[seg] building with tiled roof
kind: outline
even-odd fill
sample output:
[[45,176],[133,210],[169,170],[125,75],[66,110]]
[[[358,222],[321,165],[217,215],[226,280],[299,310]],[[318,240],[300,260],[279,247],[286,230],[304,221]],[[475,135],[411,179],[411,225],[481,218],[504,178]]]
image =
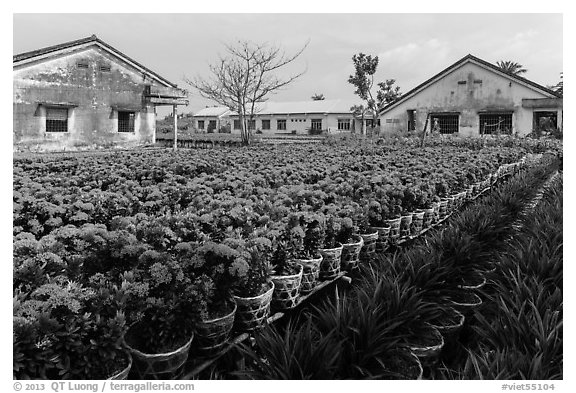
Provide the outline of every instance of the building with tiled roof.
[[187,105],[187,92],[158,74],[93,35],[89,37],[20,54],[13,56],[13,141],[15,150],[64,150],[87,149],[102,147],[125,147],[155,142],[156,120],[156,105],[170,105],[175,109],[178,105]]
[[427,131],[435,130],[443,134],[457,134],[470,136],[489,134],[509,134],[526,135],[535,131],[555,129],[562,130],[563,102],[561,95],[546,87],[523,77],[505,72],[497,66],[472,55],[467,55],[434,76],[402,95],[400,99],[382,108],[379,114],[382,132],[422,131],[425,126]]

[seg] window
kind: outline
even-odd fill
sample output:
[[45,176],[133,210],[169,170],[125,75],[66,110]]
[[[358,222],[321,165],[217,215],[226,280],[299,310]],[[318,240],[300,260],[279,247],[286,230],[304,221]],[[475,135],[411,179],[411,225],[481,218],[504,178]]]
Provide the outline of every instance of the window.
[[411,131],[415,130],[416,126],[416,110],[410,109],[412,110],[407,110],[407,114],[408,120],[407,124],[408,128],[408,131]]
[[459,132],[459,114],[455,113],[438,113],[431,115],[431,130],[434,132],[439,132],[442,134],[451,134]]
[[236,130],[240,130],[241,128],[240,124],[240,120],[234,120],[233,124],[233,128]]
[[217,124],[216,120],[209,120],[207,131],[207,132],[211,133],[212,132],[216,129]]
[[512,113],[490,113],[488,112],[479,114],[479,123],[480,134],[512,134]]
[[280,119],[278,120],[277,121],[277,130],[286,130],[286,119]]
[[350,130],[350,119],[338,119],[338,130]]
[[81,61],[77,62],[77,68],[86,69],[90,68],[89,67],[88,62],[84,61]]
[[322,130],[322,119],[312,119],[311,122],[311,130]]
[[270,128],[270,120],[262,120],[262,129],[265,130],[270,130],[271,126]]
[[103,72],[110,72],[111,70],[111,66],[109,65],[100,65],[99,68],[100,71]]
[[248,120],[248,129],[250,130],[254,130],[256,127],[256,120],[254,119],[252,120]]
[[203,120],[198,120],[198,129],[204,129],[205,125],[205,121]]
[[134,132],[134,125],[135,113],[131,112],[119,111],[118,114],[118,132],[127,132],[129,133]]
[[46,107],[46,132],[68,132],[68,108]]

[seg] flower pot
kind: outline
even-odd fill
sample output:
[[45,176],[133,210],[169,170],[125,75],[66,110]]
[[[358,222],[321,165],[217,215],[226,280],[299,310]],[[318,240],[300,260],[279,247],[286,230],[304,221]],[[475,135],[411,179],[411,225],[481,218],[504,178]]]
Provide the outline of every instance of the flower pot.
[[362,237],[358,235],[352,235],[356,240],[355,242],[343,244],[342,257],[342,269],[350,272],[358,268],[359,258],[360,253],[364,243]]
[[237,305],[234,303],[233,309],[229,314],[213,319],[200,321],[196,326],[196,333],[197,339],[195,348],[200,356],[213,356],[219,354],[225,347],[229,339],[231,330],[232,330],[237,309]]
[[398,218],[386,220],[386,222],[390,228],[389,237],[390,240],[393,241],[397,240],[400,236],[400,231],[401,219],[399,216]]
[[284,276],[276,275],[271,276],[271,279],[274,283],[275,287],[272,298],[272,307],[279,310],[285,310],[293,308],[298,305],[298,298],[300,294],[300,290],[302,278],[303,269],[302,265],[299,265],[299,270],[297,274],[288,275]]
[[390,380],[421,380],[423,375],[423,368],[419,358],[413,354],[409,349],[393,349],[382,360],[382,367],[383,367],[381,379]]
[[442,334],[445,343],[454,341],[457,339],[458,335],[464,324],[465,320],[465,316],[460,312],[454,308],[449,307],[442,310],[442,314],[436,320],[430,321],[430,325],[434,327]]
[[413,236],[419,235],[423,228],[424,218],[425,213],[424,210],[420,210],[412,214],[412,221],[410,231]]
[[446,218],[448,211],[449,200],[446,198],[442,198],[442,199],[439,204],[439,218],[442,219]]
[[321,255],[319,258],[311,259],[296,259],[296,262],[303,266],[303,271],[301,284],[300,291],[303,293],[308,293],[314,289],[319,278],[320,266],[323,259]]
[[408,347],[421,361],[422,365],[426,366],[433,365],[439,358],[439,356],[444,345],[444,340],[442,335],[436,327],[429,325],[425,332],[419,332],[421,335],[408,345]]
[[238,331],[252,331],[261,328],[264,324],[270,313],[270,305],[274,288],[274,283],[270,281],[268,290],[258,296],[245,298],[246,297],[233,296],[237,307],[235,318],[235,326]]
[[472,185],[471,185],[467,188],[466,193],[466,200],[468,201],[472,200],[475,194],[474,190],[474,186]]
[[379,236],[379,231],[372,231],[374,232],[363,234],[359,234],[363,241],[363,245],[360,252],[360,259],[364,261],[369,260],[374,257],[376,253],[376,249]]
[[128,376],[130,372],[133,362],[130,352],[126,352],[125,354],[128,359],[128,363],[126,367],[125,367],[121,370],[117,372],[113,375],[110,377],[106,379],[110,380],[124,380],[128,379]]
[[400,235],[401,237],[405,237],[410,235],[410,229],[412,221],[412,214],[414,213],[407,213],[407,214],[401,217],[400,228]]
[[435,221],[435,210],[433,206],[432,208],[430,208],[424,209],[423,221],[422,225],[423,229],[426,229],[430,228]]
[[458,285],[458,288],[466,290],[477,290],[482,288],[486,283],[486,278],[484,277],[479,273],[472,275],[464,280],[462,284]]
[[323,259],[320,265],[320,279],[331,279],[335,277],[339,274],[341,266],[341,257],[343,248],[341,244],[338,247],[329,249],[319,249],[320,254],[322,255]]
[[141,379],[171,379],[184,364],[188,358],[189,351],[194,337],[193,332],[190,338],[185,344],[173,351],[164,353],[157,353],[153,354],[145,353],[135,348],[131,347],[130,343],[131,341],[130,337],[139,333],[131,328],[127,332],[125,340],[126,345],[130,352],[133,360],[132,368]]
[[460,312],[465,315],[469,315],[474,309],[482,304],[482,299],[477,295],[469,291],[460,291],[452,296],[449,301],[449,305],[453,307]]
[[390,226],[386,226],[384,227],[370,227],[371,232],[372,231],[377,231],[378,233],[378,237],[376,241],[376,246],[375,248],[377,253],[379,253],[383,252],[387,249],[388,245],[388,240],[390,232]]

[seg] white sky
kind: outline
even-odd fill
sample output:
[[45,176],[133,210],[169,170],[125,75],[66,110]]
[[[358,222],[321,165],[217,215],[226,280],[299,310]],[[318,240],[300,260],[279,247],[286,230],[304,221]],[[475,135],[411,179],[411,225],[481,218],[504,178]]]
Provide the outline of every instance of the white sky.
[[195,111],[214,103],[201,98],[196,91],[184,82],[183,76],[208,75],[208,64],[215,61],[224,50],[222,45],[242,38],[260,43],[264,41],[283,46],[288,53],[293,53],[309,39],[309,44],[302,56],[285,71],[292,73],[306,68],[306,74],[283,91],[269,98],[276,101],[308,100],[313,93],[323,93],[326,98],[354,98],[354,88],[346,80],[353,71],[351,56],[359,52],[380,56],[376,80],[395,79],[404,93],[469,53],[493,63],[499,60],[514,60],[529,70],[524,76],[538,83],[549,85],[557,83],[563,67],[562,38],[562,14],[335,14],[190,14],[15,14],[13,20],[13,55],[89,36],[93,34],[169,80],[190,91],[190,106],[182,111]]

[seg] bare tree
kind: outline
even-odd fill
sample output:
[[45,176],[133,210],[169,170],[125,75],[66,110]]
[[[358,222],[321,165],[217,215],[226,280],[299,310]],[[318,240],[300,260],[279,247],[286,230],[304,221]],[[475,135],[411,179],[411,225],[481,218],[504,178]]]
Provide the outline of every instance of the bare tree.
[[219,56],[219,60],[215,63],[210,65],[211,76],[207,78],[196,77],[192,80],[186,78],[186,82],[198,90],[201,96],[221,104],[238,113],[241,127],[241,137],[244,144],[250,144],[252,130],[250,126],[258,109],[257,104],[266,101],[267,95],[288,85],[299,77],[304,74],[305,70],[285,77],[275,75],[276,71],[292,62],[299,57],[307,46],[308,42],[293,55],[287,55],[280,47],[264,43],[254,43],[249,41],[241,40],[234,45],[226,44],[226,56]]

